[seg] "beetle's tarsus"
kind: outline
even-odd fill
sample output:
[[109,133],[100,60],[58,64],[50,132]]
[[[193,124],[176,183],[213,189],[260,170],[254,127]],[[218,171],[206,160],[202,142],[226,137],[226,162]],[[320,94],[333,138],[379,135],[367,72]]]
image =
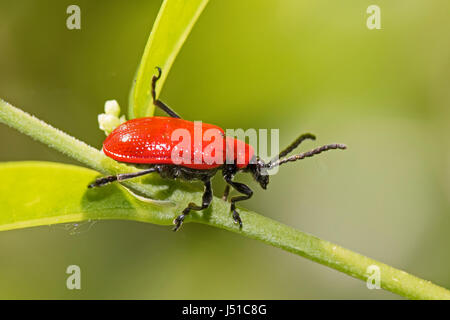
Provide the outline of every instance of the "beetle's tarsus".
[[108,184],[117,180],[117,176],[106,176],[108,177],[99,178],[95,180],[96,181],[88,185],[88,188],[100,187]]
[[182,214],[173,220],[173,224],[175,225],[172,230],[173,231],[175,232],[179,230],[183,223],[185,218],[185,214]]
[[162,74],[162,71],[160,67],[158,66],[157,66],[154,68],[158,71],[158,75],[156,77],[155,75],[155,80],[159,80]]
[[239,227],[242,228],[243,224],[242,225],[242,221],[239,214],[236,210],[233,210],[233,219],[236,224],[239,224]]

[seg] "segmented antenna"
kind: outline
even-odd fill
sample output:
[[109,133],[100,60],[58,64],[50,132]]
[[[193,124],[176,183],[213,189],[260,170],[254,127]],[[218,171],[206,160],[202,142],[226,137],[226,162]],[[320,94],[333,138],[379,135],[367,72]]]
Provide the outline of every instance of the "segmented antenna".
[[273,158],[270,162],[273,162],[277,160],[286,156],[299,146],[303,141],[307,139],[314,140],[317,138],[312,134],[310,133],[306,133],[301,135],[298,138],[286,148],[282,151],[280,153],[277,158]]
[[276,167],[288,162],[292,162],[306,158],[315,156],[316,155],[329,150],[337,149],[341,149],[343,150],[347,148],[347,146],[343,144],[328,144],[330,145],[325,145],[306,152],[300,154],[285,158],[277,160],[274,162],[270,161],[272,162],[267,163],[265,167],[269,169]]

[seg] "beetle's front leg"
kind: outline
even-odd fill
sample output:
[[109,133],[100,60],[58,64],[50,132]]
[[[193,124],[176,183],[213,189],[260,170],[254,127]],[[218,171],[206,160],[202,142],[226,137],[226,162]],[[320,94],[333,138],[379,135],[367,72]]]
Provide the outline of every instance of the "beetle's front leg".
[[235,203],[239,201],[247,200],[251,198],[253,194],[253,191],[246,185],[242,183],[233,182],[231,177],[225,177],[226,182],[237,191],[243,194],[242,196],[238,196],[231,198],[231,204],[230,209],[232,212],[234,221],[239,224],[240,227],[242,227],[242,221],[238,212],[237,212]]
[[192,210],[196,211],[200,211],[205,209],[209,207],[212,201],[213,197],[212,189],[210,180],[206,180],[205,182],[204,180],[205,189],[204,193],[202,197],[202,205],[198,206],[194,203],[189,203],[188,207],[187,207],[183,210],[182,214],[175,218],[173,222],[175,226],[174,225],[173,231],[175,231],[179,230],[179,229],[183,223],[186,216]]

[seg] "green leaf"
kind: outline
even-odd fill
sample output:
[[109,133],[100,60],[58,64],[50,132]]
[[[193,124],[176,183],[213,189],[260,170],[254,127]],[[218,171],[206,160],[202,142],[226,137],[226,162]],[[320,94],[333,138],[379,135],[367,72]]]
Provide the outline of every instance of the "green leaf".
[[146,203],[138,200],[118,184],[112,184],[104,188],[88,189],[87,185],[99,176],[98,172],[77,166],[45,162],[9,162],[0,164],[0,175],[2,179],[0,186],[1,199],[0,204],[0,231],[37,226],[91,220],[118,219],[142,221],[167,225],[172,223],[173,213],[168,206]]
[[162,69],[162,78],[157,82],[156,93],[157,97],[159,94],[171,67],[177,55],[195,23],[208,2],[208,0],[164,0],[151,32],[130,94],[129,105],[129,119],[153,115],[154,109],[151,98],[151,80],[157,66]]
[[[99,175],[95,171],[70,165],[38,162],[13,162],[0,164],[0,173],[2,180],[0,187],[1,200],[0,205],[0,231],[52,224],[112,219],[132,220],[165,225],[171,224],[174,217],[179,214],[188,201],[200,201],[202,192],[188,192],[184,190],[175,190],[170,197],[178,206],[164,206],[143,202],[136,199],[117,183],[97,189],[87,189],[87,185]],[[244,209],[239,209],[244,225],[241,231],[233,222],[229,213],[229,204],[215,198],[210,208],[201,212],[196,212],[189,215],[186,222],[193,221],[229,230],[266,243],[331,267],[365,281],[368,276],[366,270],[368,266],[375,265],[380,268],[381,284],[383,288],[410,298],[427,299],[450,299],[450,292],[441,287],[331,243],[289,227]]]

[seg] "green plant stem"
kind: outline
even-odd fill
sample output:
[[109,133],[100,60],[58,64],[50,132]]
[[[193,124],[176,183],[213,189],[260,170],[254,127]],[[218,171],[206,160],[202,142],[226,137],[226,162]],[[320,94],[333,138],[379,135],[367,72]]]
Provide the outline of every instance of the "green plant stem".
[[[356,278],[363,280],[368,280],[367,268],[373,264],[380,268],[381,287],[385,289],[411,299],[450,299],[450,291],[425,280],[418,278],[407,273],[311,235],[292,228],[247,210],[241,208],[241,216],[244,222],[244,227],[239,229],[233,224],[229,214],[229,204],[215,197],[211,209],[191,216],[188,221],[192,221],[217,227],[241,234],[250,238],[258,240],[330,267]],[[58,130],[1,100],[0,101],[0,121],[56,149],[96,170],[106,174],[129,171],[131,167],[120,164],[106,157],[99,151]],[[201,192],[183,191],[178,190],[172,200],[180,200],[187,201],[200,196]],[[118,219],[122,217],[111,210],[97,217],[103,219]],[[160,210],[164,216],[160,220],[160,224],[170,224],[166,210],[173,210],[176,216],[176,208]],[[146,184],[140,188],[153,194],[157,187]],[[95,216],[77,216],[74,220],[95,219]],[[145,217],[134,218],[139,221],[146,221]],[[160,211],[156,210],[151,214],[158,215]],[[127,214],[126,219],[134,219]],[[73,219],[65,220],[74,222]],[[46,224],[51,223],[46,219]],[[170,182],[176,184],[180,182]],[[36,225],[40,225],[37,221]]]
[[380,284],[382,288],[410,299],[450,299],[450,291],[425,280],[416,277],[403,271],[369,258],[337,245],[300,231],[252,212],[245,212],[245,226],[241,232],[233,226],[228,216],[222,215],[218,216],[214,215],[212,219],[206,220],[202,216],[196,221],[245,235],[247,237],[258,240],[327,266],[356,278],[366,281],[370,275],[366,272],[369,266],[378,266],[381,278]]

